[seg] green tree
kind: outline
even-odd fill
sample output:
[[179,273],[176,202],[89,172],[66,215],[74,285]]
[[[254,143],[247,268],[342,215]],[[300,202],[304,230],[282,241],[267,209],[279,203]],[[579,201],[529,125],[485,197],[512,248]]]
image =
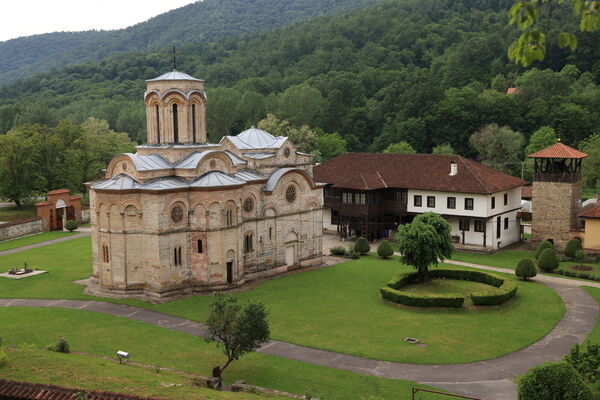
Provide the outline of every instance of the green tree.
[[577,251],[583,250],[583,247],[581,241],[576,239],[572,239],[567,242],[567,243],[564,250],[564,254],[568,257],[572,259],[574,259],[576,255]]
[[[543,14],[552,14],[552,7],[556,4],[569,4],[577,16],[581,16],[579,27],[582,32],[592,32],[600,29],[600,1],[578,0],[518,0],[509,11],[509,24],[515,24],[522,33],[510,46],[508,50],[508,55],[510,59],[527,67],[535,61],[543,61],[546,54],[546,35],[543,28]],[[562,32],[557,37],[557,43],[560,48],[568,47],[572,50],[577,49],[578,41],[574,33]]]
[[538,260],[542,252],[546,249],[554,249],[554,245],[549,241],[545,240],[547,241],[544,241],[540,242],[536,249],[535,256],[536,260]]
[[268,114],[267,117],[260,121],[257,127],[276,136],[281,136],[288,137],[300,151],[308,153],[313,153],[317,148],[318,137],[316,132],[306,125],[297,128],[291,125],[289,121],[285,120],[281,120],[273,114]]
[[365,238],[361,236],[357,239],[355,244],[354,246],[354,250],[361,255],[364,255],[370,251],[370,245],[366,238]]
[[391,144],[382,152],[390,154],[393,153],[412,154],[416,154],[415,150],[409,143],[405,142],[399,142],[397,143]]
[[234,130],[239,119],[238,109],[238,105],[240,101],[240,96],[238,92],[231,88],[217,88],[209,91],[208,96],[210,99],[207,104],[207,108],[206,112],[207,118],[208,134],[212,142],[218,142],[223,136],[237,134]]
[[552,127],[544,126],[535,131],[531,136],[528,144],[525,150],[525,154],[529,155],[555,144],[557,140],[557,136],[555,131]]
[[594,134],[585,139],[580,143],[579,148],[580,150],[589,155],[583,160],[584,166],[582,173],[583,175],[582,179],[584,187],[597,189],[600,188],[600,134]]
[[489,124],[471,136],[469,141],[472,147],[477,151],[482,162],[486,165],[502,172],[515,174],[520,170],[521,164],[524,141],[524,136],[519,132],[512,131],[508,126],[501,127],[496,124]]
[[451,155],[456,154],[455,150],[453,148],[450,144],[445,143],[434,147],[432,150],[432,154],[444,155]]
[[324,162],[345,153],[347,151],[347,147],[346,140],[337,133],[328,134],[324,133],[319,135],[317,139],[317,150],[321,157],[320,161]]
[[25,132],[26,128],[20,128],[12,131],[5,135],[0,135],[0,197],[13,201],[20,208],[23,200],[28,198],[35,194],[37,188],[43,186],[43,179],[39,172],[35,158],[36,154],[35,150],[37,146],[34,139]]
[[320,91],[305,84],[288,87],[281,95],[278,110],[278,115],[287,120],[292,124],[298,126],[306,125],[313,126],[319,126],[321,116],[326,106],[326,103]]
[[269,340],[270,331],[267,319],[267,311],[262,303],[250,303],[243,305],[239,304],[237,298],[215,294],[210,305],[210,313],[206,323],[208,330],[205,340],[209,342],[216,342],[217,347],[221,348],[227,359],[226,363],[222,366],[218,367],[219,375],[225,370],[230,363],[238,359],[247,353],[256,351],[261,345]]
[[592,393],[575,368],[567,362],[562,361],[554,363],[550,362],[540,365],[534,367],[518,379],[518,400],[593,400]]
[[522,278],[526,280],[537,275],[537,270],[535,264],[533,260],[529,258],[524,258],[519,261],[516,267],[515,271],[515,275]]
[[543,270],[549,272],[554,271],[559,265],[559,259],[557,255],[555,249],[547,248],[542,251],[538,259],[538,266]]
[[399,251],[402,255],[401,260],[404,264],[412,266],[419,272],[419,278],[420,282],[428,282],[428,270],[431,265],[436,266],[439,262],[451,257],[454,247],[453,247],[450,234],[451,228],[447,221],[437,214],[429,212],[418,216],[409,224],[401,225],[396,236]]

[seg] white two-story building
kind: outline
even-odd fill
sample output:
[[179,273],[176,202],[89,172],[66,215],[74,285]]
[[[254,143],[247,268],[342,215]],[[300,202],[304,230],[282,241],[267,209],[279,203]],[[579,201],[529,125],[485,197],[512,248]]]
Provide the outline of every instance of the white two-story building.
[[371,240],[387,236],[401,224],[409,222],[418,214],[431,211],[441,215],[451,224],[453,240],[457,243],[491,249],[503,247],[520,240],[520,224],[516,216],[521,206],[521,187],[527,185],[525,181],[497,171],[476,162],[456,155],[348,153],[314,167],[315,181],[327,183],[324,193],[324,227],[338,232],[341,237],[354,236],[364,236]]

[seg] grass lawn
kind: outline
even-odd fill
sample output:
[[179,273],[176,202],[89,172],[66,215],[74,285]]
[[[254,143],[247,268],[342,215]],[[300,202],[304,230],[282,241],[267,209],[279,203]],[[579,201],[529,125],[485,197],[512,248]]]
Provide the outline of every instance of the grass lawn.
[[63,354],[25,346],[4,349],[10,360],[10,365],[0,370],[0,378],[12,380],[26,382],[54,385],[78,389],[108,391],[146,397],[165,398],[176,400],[186,400],[199,397],[212,400],[237,400],[284,399],[279,397],[245,393],[238,394],[211,390],[204,387],[194,386],[193,378],[166,371],[157,372],[153,369],[130,365],[120,365],[115,362],[88,356],[69,354]]
[[20,208],[15,206],[9,207],[0,207],[0,221],[7,222],[13,222],[25,219],[32,218],[37,216],[37,209],[35,205],[24,205]]
[[[513,352],[538,340],[550,331],[563,316],[564,307],[558,295],[544,285],[532,282],[520,282],[517,296],[501,306],[453,309],[431,309],[405,308],[383,301],[379,294],[379,288],[383,286],[395,275],[411,269],[395,260],[380,260],[373,256],[323,269],[270,280],[262,283],[255,289],[237,294],[238,299],[264,302],[269,311],[272,338],[297,344],[370,358],[402,362],[428,364],[466,362],[493,358]],[[30,264],[49,270],[47,274],[21,280],[0,279],[0,296],[6,298],[39,298],[98,299],[81,293],[83,287],[71,282],[88,277],[91,269],[90,238],[82,238],[21,253],[0,257],[0,266],[27,260]],[[169,303],[154,305],[135,300],[108,300],[116,302],[139,306],[199,321],[206,320],[210,296],[197,296]],[[403,342],[403,337],[417,337],[427,347],[419,347]]]
[[5,241],[0,242],[0,251],[4,251],[16,248],[39,243],[51,240],[65,237],[74,235],[75,233],[70,232],[54,231],[47,232],[38,234],[24,237],[16,239]]
[[[28,343],[37,348],[55,342],[61,335],[67,339],[73,352],[82,352],[103,356],[114,357],[117,350],[130,351],[132,361],[171,368],[181,371],[208,376],[213,367],[224,363],[224,356],[214,345],[192,336],[124,318],[77,310],[17,308],[0,308],[0,321],[9,322],[2,324],[3,345]],[[259,353],[252,353],[231,364],[223,375],[227,385],[240,378],[251,384],[302,394],[308,391],[321,398],[329,400],[365,399],[408,399],[413,382],[368,376],[297,362]],[[131,367],[103,360],[90,360],[74,354],[64,355],[49,352],[47,357],[35,351],[29,353],[19,350],[14,353],[7,347],[8,356],[14,359],[9,366],[0,370],[0,377],[7,379],[39,379],[56,384],[76,384],[81,380],[97,387],[108,387],[121,391],[126,388],[118,384],[126,379],[141,381],[127,390],[135,391],[145,381],[151,384],[146,390],[163,390],[157,386],[159,381],[178,382],[173,375],[154,374],[154,378]],[[69,372],[53,367],[57,363],[74,372],[69,376]],[[42,370],[51,371],[46,375],[30,372]],[[251,397],[235,397],[242,399]]]
[[[452,260],[478,264],[514,270],[517,264],[521,259],[526,258],[534,259],[535,251],[519,250],[501,250],[492,254],[479,254],[456,251],[453,255]],[[600,276],[600,264],[596,263],[583,263],[583,265],[591,266],[594,270],[586,271],[576,271],[569,268],[574,265],[579,265],[580,263],[573,261],[564,261],[559,264],[558,270],[569,270],[574,272],[585,273],[596,276]],[[555,276],[562,276],[555,273],[542,273]]]
[[425,284],[416,283],[407,285],[402,287],[401,291],[421,295],[437,295],[458,294],[464,296],[465,302],[463,306],[468,307],[472,305],[470,294],[475,293],[498,293],[499,289],[490,285],[477,282],[447,279],[434,279]]

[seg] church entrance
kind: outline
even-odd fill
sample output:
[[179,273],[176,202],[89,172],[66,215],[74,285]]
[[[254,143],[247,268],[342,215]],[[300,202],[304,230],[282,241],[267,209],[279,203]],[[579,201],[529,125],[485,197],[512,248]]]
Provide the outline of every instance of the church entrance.
[[296,262],[296,256],[295,258],[296,250],[296,246],[292,244],[293,245],[288,245],[286,248],[285,255],[286,265],[289,266],[294,266]]
[[227,283],[230,284],[233,282],[233,263],[234,262],[230,261],[226,263],[227,273]]

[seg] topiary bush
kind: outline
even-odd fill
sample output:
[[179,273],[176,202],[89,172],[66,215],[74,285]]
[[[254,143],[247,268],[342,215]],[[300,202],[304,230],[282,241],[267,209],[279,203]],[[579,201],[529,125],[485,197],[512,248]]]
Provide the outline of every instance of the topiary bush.
[[73,220],[70,220],[65,223],[65,228],[69,231],[71,232],[77,229],[78,227],[77,222]]
[[340,246],[338,246],[330,248],[330,252],[332,255],[339,256],[343,256],[347,255],[347,250]]
[[394,251],[392,246],[390,242],[387,240],[383,240],[379,245],[377,251],[378,256],[384,259],[388,259],[389,257],[393,255]]
[[4,367],[8,362],[8,358],[6,354],[5,354],[3,350],[0,350],[0,368]]
[[558,268],[559,264],[559,260],[557,255],[553,248],[545,248],[541,253],[538,259],[538,266],[545,271],[550,272]]
[[389,287],[384,287],[379,290],[384,299],[408,306],[425,307],[451,307],[458,308],[462,307],[465,299],[460,295],[449,294],[427,295],[419,295],[396,290]]
[[593,400],[592,392],[572,365],[564,361],[555,363],[546,363],[532,368],[518,380],[518,400]]
[[580,240],[574,239],[570,239],[567,243],[565,247],[564,254],[568,257],[572,259],[574,259],[577,251],[582,250],[583,250],[582,244]]
[[536,250],[535,255],[536,260],[539,259],[540,256],[542,252],[546,249],[551,248],[549,249],[554,249],[554,245],[550,242],[548,241],[543,241],[542,243],[541,241]]
[[370,251],[370,245],[367,240],[363,237],[359,237],[356,241],[354,247],[354,251],[355,251],[361,255],[364,255]]
[[537,269],[535,264],[533,260],[528,258],[524,258],[519,261],[515,270],[515,275],[518,277],[523,278],[523,280],[527,280],[529,278],[537,276]]

